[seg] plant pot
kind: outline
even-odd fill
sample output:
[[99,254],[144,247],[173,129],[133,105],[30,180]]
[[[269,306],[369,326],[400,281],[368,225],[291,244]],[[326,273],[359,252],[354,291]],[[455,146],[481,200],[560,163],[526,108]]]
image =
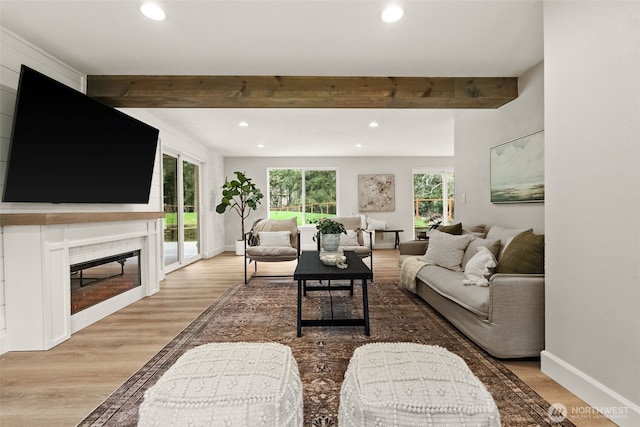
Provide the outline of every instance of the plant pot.
[[340,234],[322,234],[321,239],[321,246],[324,251],[329,252],[333,252],[337,251],[340,243]]
[[236,240],[236,245],[235,254],[243,257],[245,248],[244,247],[244,241],[242,240]]

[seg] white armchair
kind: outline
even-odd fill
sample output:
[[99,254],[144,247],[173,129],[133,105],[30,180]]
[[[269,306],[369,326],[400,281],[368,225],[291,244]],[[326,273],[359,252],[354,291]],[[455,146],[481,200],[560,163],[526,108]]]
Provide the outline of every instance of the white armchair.
[[[245,237],[244,265],[245,285],[254,277],[288,277],[288,275],[258,275],[258,262],[277,262],[297,260],[300,254],[300,239],[297,224],[297,219],[294,217],[289,219],[283,220],[264,219],[255,222],[249,233]],[[254,262],[254,269],[250,276],[248,274],[248,265]]]

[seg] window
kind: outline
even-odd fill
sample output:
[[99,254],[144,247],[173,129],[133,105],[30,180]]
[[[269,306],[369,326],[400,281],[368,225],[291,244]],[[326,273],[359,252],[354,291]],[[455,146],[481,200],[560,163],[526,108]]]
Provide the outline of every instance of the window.
[[299,168],[295,169],[268,169],[269,191],[269,219],[282,219],[294,216],[298,218],[298,225],[310,223],[322,217],[336,216],[337,210],[336,194],[337,182],[337,171],[332,169],[306,169]]
[[427,170],[423,171],[414,172],[413,176],[414,188],[414,231],[417,238],[429,228],[433,225],[440,222],[447,223],[452,223],[454,216],[454,189],[455,191],[454,172],[451,170],[439,170],[430,171]]

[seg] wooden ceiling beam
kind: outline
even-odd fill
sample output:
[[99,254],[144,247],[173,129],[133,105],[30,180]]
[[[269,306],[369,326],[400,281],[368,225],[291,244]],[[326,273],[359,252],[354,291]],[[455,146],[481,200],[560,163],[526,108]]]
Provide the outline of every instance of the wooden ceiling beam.
[[395,108],[399,109],[418,108],[497,108],[518,97],[518,77],[487,77],[477,78],[455,77],[365,77],[293,76],[185,76],[115,75],[88,75],[87,94],[113,107],[152,108]]

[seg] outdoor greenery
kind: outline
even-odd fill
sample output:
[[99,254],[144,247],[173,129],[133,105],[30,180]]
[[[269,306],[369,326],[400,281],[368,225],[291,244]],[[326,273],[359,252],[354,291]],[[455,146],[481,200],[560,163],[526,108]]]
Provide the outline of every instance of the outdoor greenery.
[[336,170],[273,169],[269,171],[269,196],[270,218],[274,219],[289,218],[293,216],[298,217],[298,224],[310,223],[320,217],[336,216]]
[[[162,159],[163,165],[163,190],[165,218],[164,219],[164,240],[168,242],[178,241],[178,211],[180,208],[178,205],[178,159],[174,157],[164,154]],[[199,219],[198,208],[199,199],[198,194],[199,167],[192,163],[183,160],[182,165],[183,198],[184,210],[183,217],[184,241],[198,241],[198,236]]]
[[[414,223],[414,228],[424,228],[429,226],[438,221],[442,221],[443,205],[443,173],[426,173],[424,174],[414,174],[414,196],[417,201],[418,211],[415,212]],[[449,198],[453,198],[455,182],[453,173],[448,173],[447,178],[447,190]],[[453,216],[453,211],[450,211],[448,215]]]
[[[185,227],[193,227],[198,225],[198,213],[194,212],[188,212],[184,214],[184,223]],[[177,213],[165,213],[165,224],[172,226],[177,226]]]
[[[177,159],[167,155],[163,155],[163,181],[164,201],[165,205],[177,205],[177,190]],[[183,190],[184,204],[193,208],[197,201],[197,184],[199,177],[199,169],[197,165],[183,160],[183,172],[182,176],[183,182]]]
[[[279,211],[270,211],[270,218],[278,220],[283,219],[287,219],[295,216],[298,220],[298,226],[303,224],[302,220],[303,216],[303,212]],[[337,215],[333,214],[320,214],[306,213],[305,215],[307,223],[313,223],[321,218],[334,217]]]
[[328,210],[323,213],[336,214],[336,171],[332,170],[307,170],[305,173],[305,203],[306,207],[305,212],[310,213],[321,213],[323,204],[326,204]]
[[278,169],[269,171],[269,184],[270,210],[277,210],[289,205],[300,205],[302,194],[302,169]]

